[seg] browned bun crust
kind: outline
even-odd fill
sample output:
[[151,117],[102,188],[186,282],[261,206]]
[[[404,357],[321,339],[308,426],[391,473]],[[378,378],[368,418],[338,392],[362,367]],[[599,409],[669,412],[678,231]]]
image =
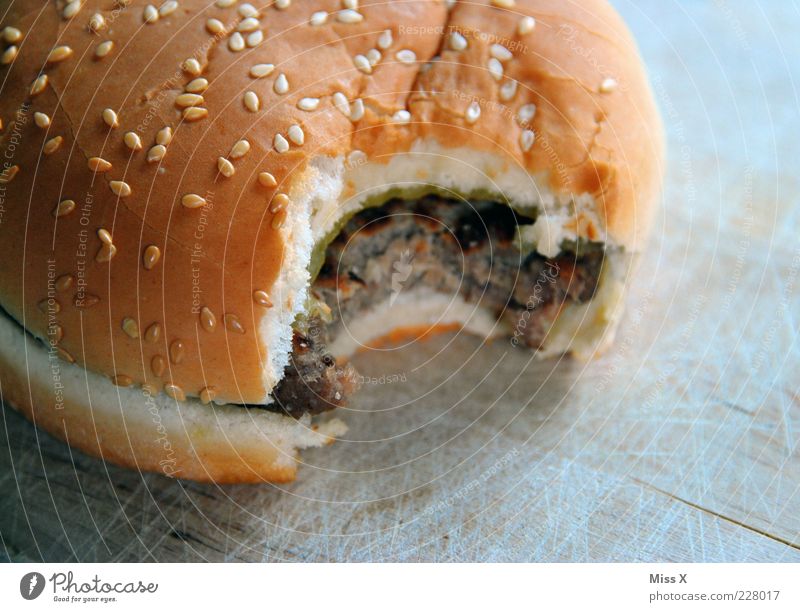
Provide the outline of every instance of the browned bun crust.
[[[2,48],[17,46],[16,56],[1,68],[0,147],[6,165],[0,239],[0,306],[34,336],[56,340],[62,357],[125,386],[168,392],[179,402],[187,395],[236,402],[263,402],[276,382],[288,347],[274,329],[287,332],[304,296],[303,278],[311,247],[308,214],[318,184],[308,170],[316,158],[345,159],[357,149],[374,165],[386,165],[421,141],[489,155],[503,162],[482,168],[487,184],[506,169],[522,169],[532,182],[515,203],[539,206],[543,191],[557,200],[586,195],[592,203],[587,217],[574,219],[574,234],[639,251],[652,219],[661,177],[662,131],[635,45],[621,20],[605,0],[447,3],[433,0],[361,1],[355,15],[342,12],[341,0],[256,4],[263,42],[237,51],[237,29],[249,13],[238,3],[192,0],[164,3],[158,21],[146,23],[148,1],[85,0],[77,11],[63,1],[16,0],[3,15],[0,26],[19,29],[8,34]],[[38,393],[8,392],[9,385],[25,387],[19,368],[8,360],[0,371],[8,400],[31,417]],[[67,421],[37,415],[37,424],[63,437],[64,423],[79,430],[88,414],[78,399]],[[364,100],[363,116],[346,117],[334,104],[337,91],[349,101]],[[70,442],[98,455],[111,456],[110,443],[93,443],[88,437],[69,435]],[[214,480],[247,480],[247,470],[220,462]],[[378,47],[383,57],[368,75],[353,57]],[[147,161],[165,126],[174,132],[161,160]],[[489,67],[495,43],[508,48],[499,80]],[[133,451],[112,457],[118,463],[154,468]],[[422,161],[404,178],[437,183]],[[250,151],[235,160],[229,153],[239,138],[249,141]],[[525,104],[536,104],[536,115],[525,123],[515,117]],[[334,203],[364,188],[346,180]],[[218,168],[218,157],[228,157],[236,173],[226,178]],[[207,110],[208,116],[189,121],[186,104]],[[270,75],[254,79],[253,65],[274,64]],[[274,206],[278,192],[293,196],[286,210]],[[324,25],[308,24],[316,10],[330,13]],[[261,468],[259,477],[286,479],[290,474]],[[143,148],[133,151],[123,136],[134,131]],[[186,456],[187,475],[203,479],[192,458]],[[66,199],[75,207],[58,218],[52,212]],[[512,78],[519,83],[510,99],[500,90]],[[304,97],[320,100],[314,111],[299,108]],[[272,308],[253,298],[256,290],[272,296]],[[453,31],[464,37],[466,49],[452,49]],[[522,147],[524,130],[535,132],[535,145]],[[302,126],[303,143],[291,138],[291,125]],[[262,171],[274,176],[275,187],[257,180]],[[289,151],[276,151],[276,133],[283,136]],[[534,30],[521,25],[524,17],[535,17]],[[209,19],[219,20],[227,28],[218,34]],[[481,117],[470,117],[468,107],[478,104]],[[114,440],[112,419],[103,440]],[[184,98],[187,86],[203,98]],[[280,74],[288,78],[288,92],[281,89]],[[245,42],[254,30],[241,26]],[[148,255],[157,249],[160,256],[154,264]]]

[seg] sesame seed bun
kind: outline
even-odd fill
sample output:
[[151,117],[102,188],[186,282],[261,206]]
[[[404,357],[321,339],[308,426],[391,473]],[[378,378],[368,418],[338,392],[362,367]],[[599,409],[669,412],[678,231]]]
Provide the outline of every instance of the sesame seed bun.
[[[144,0],[52,2],[16,0],[2,16],[0,171],[0,304],[3,310],[0,374],[5,399],[39,425],[83,450],[121,464],[161,471],[150,435],[153,423],[148,401],[157,403],[177,456],[173,475],[222,483],[293,478],[295,449],[318,444],[341,431],[339,423],[315,432],[307,422],[225,405],[268,402],[289,360],[294,319],[305,309],[312,258],[346,216],[404,190],[437,189],[497,199],[537,217],[538,251],[551,256],[564,239],[603,242],[622,259],[643,249],[659,195],[663,154],[662,129],[634,42],[618,16],[604,0],[451,3],[435,1],[359,2],[346,9],[339,0],[250,4],[228,0],[180,0],[153,7]],[[588,357],[608,344],[617,321],[622,291],[619,267],[602,278],[597,300],[562,314],[542,355],[571,351]],[[51,357],[59,355],[62,402],[55,401]],[[390,329],[376,314],[377,329]]]

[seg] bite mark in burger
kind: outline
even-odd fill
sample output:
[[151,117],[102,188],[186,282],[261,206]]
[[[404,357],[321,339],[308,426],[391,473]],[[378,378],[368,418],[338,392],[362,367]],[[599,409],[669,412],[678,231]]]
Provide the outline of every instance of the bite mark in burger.
[[[343,421],[324,413],[348,405],[360,378],[348,360],[353,354],[406,332],[455,327],[482,337],[508,337],[513,345],[542,357],[567,353],[588,358],[607,348],[619,320],[626,272],[646,241],[661,183],[662,130],[634,43],[621,20],[604,0],[582,2],[446,3],[433,0],[370,4],[342,10],[339,2],[289,3],[242,12],[233,4],[182,0],[168,11],[148,10],[134,1],[114,10],[99,0],[69,3],[19,0],[2,17],[2,59],[0,213],[0,375],[5,401],[41,427],[84,451],[122,465],[183,478],[219,482],[287,481],[295,477],[297,451],[328,443],[345,432]],[[593,59],[574,52],[575,45],[593,48]]]

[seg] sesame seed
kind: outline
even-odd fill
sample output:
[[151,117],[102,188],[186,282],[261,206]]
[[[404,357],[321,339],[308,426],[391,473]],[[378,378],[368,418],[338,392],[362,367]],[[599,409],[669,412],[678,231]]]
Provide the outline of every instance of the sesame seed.
[[230,37],[228,41],[228,48],[233,52],[237,52],[242,51],[245,47],[245,40],[239,32],[234,32]]
[[110,232],[107,230],[102,228],[97,230],[97,234],[102,243],[107,244],[112,244],[113,241]]
[[253,298],[255,303],[259,305],[264,307],[269,308],[273,306],[268,294],[262,290],[256,290],[253,294]]
[[506,82],[501,86],[500,91],[500,96],[501,100],[505,101],[509,101],[515,96],[518,86],[518,82],[512,79]]
[[255,92],[249,91],[244,94],[243,99],[244,106],[251,112],[258,112],[260,109],[260,100]]
[[209,84],[207,79],[201,77],[195,79],[191,81],[185,86],[185,90],[190,93],[201,93],[206,90]]
[[130,337],[134,339],[139,338],[139,330],[137,322],[133,318],[127,317],[122,320],[121,327],[124,332]]
[[69,199],[65,199],[58,204],[53,211],[53,216],[58,218],[65,216],[71,213],[76,208],[76,204],[73,200]]
[[534,143],[535,138],[535,134],[532,130],[526,129],[521,133],[520,137],[520,141],[521,147],[524,152],[530,151]]
[[521,18],[518,24],[517,31],[519,35],[524,35],[528,34],[534,30],[536,23],[535,18],[528,16]]
[[215,331],[217,323],[216,317],[210,309],[205,305],[200,312],[200,321],[201,325],[206,331],[211,332]]
[[144,22],[150,24],[155,23],[159,18],[158,10],[152,5],[147,5],[144,10],[143,15]]
[[281,210],[286,209],[291,202],[289,198],[286,194],[282,193],[276,193],[271,202],[270,201],[269,211],[274,214]]
[[173,136],[173,132],[171,127],[166,126],[160,130],[157,134],[155,139],[156,143],[165,146],[169,145],[171,141]]
[[119,127],[119,123],[117,114],[113,109],[107,108],[102,111],[101,117],[106,124],[113,129]]
[[393,38],[392,31],[389,29],[382,31],[377,40],[377,45],[379,49],[386,50],[391,46],[393,42]]
[[291,4],[291,0],[275,0],[275,5],[278,10],[284,10],[290,6]]
[[155,145],[149,149],[147,155],[147,161],[150,163],[158,162],[163,159],[167,151],[165,145]]
[[351,112],[350,104],[346,96],[341,92],[336,92],[333,94],[332,101],[335,108],[346,117],[350,118]]
[[159,339],[161,335],[161,327],[157,321],[146,328],[144,336],[145,341],[152,344],[156,343]]
[[30,95],[33,96],[37,95],[43,92],[46,88],[48,84],[48,77],[46,74],[42,74],[34,81],[31,87],[30,91]]
[[159,15],[162,17],[166,17],[176,11],[179,6],[177,0],[167,0],[159,9]]
[[218,34],[224,31],[225,27],[223,23],[219,20],[214,18],[211,18],[206,21],[206,29],[209,33],[214,34]]
[[176,384],[170,382],[164,385],[164,390],[165,394],[176,401],[185,401],[186,397],[185,393],[181,387]]
[[365,154],[362,150],[354,149],[348,155],[347,161],[350,166],[354,166],[366,163],[367,159],[366,152]]
[[0,56],[0,64],[7,65],[14,61],[17,55],[18,51],[17,46],[13,45],[7,48]]
[[111,378],[112,384],[122,387],[128,387],[133,384],[133,380],[131,377],[124,374],[117,374]]
[[190,93],[185,93],[177,96],[175,100],[175,105],[179,108],[184,108],[188,107],[199,106],[204,103],[204,99],[202,95]]
[[395,112],[392,116],[392,120],[398,123],[402,123],[404,124],[409,122],[411,118],[411,115],[409,111],[404,109],[402,109]]
[[73,304],[76,308],[81,309],[86,309],[94,307],[95,305],[99,303],[100,299],[97,295],[85,292],[82,294],[79,292],[73,296]]
[[44,299],[37,303],[38,308],[42,313],[47,314],[52,310],[52,312],[57,313],[61,311],[61,305],[57,300],[53,299]]
[[188,122],[192,122],[202,120],[208,116],[208,109],[201,107],[191,107],[184,109],[182,115],[184,119]]
[[381,60],[382,56],[381,52],[377,49],[374,48],[369,50],[366,54],[368,60],[373,67]]
[[498,81],[502,79],[503,75],[503,67],[499,60],[493,57],[488,60],[487,65],[489,72],[494,79]]
[[162,376],[166,368],[166,362],[163,357],[159,355],[155,355],[151,361],[151,369],[155,375],[159,377]]
[[51,121],[49,116],[44,113],[38,112],[34,112],[34,121],[36,125],[40,128],[45,129],[50,125]]
[[279,133],[277,133],[274,138],[273,144],[274,148],[277,152],[282,154],[287,152],[289,150],[290,146],[286,138]]
[[357,10],[359,8],[359,4],[358,0],[342,0],[342,6],[347,9]]
[[60,343],[63,338],[64,334],[62,326],[56,324],[56,325],[50,327],[51,331],[47,334],[53,336],[53,342],[56,344]]
[[58,292],[64,292],[68,290],[73,286],[74,282],[74,277],[69,274],[65,274],[58,277],[55,282],[55,287]]
[[251,48],[258,46],[262,41],[263,43],[264,36],[263,32],[260,30],[253,32],[247,36],[246,41],[247,46]]
[[372,66],[369,61],[365,56],[361,54],[357,54],[353,59],[354,64],[357,69],[363,73],[368,74],[372,74]]
[[351,121],[358,121],[362,119],[365,112],[365,108],[363,100],[359,98],[354,101],[352,105],[352,109],[350,115]]
[[255,30],[259,28],[260,24],[257,18],[252,17],[248,17],[239,22],[237,26],[237,31],[242,32],[250,32]]
[[287,211],[281,210],[274,214],[271,224],[273,229],[277,230],[283,227],[287,218]]
[[132,191],[130,185],[123,181],[118,181],[110,181],[109,185],[113,193],[119,197],[127,197],[131,195]]
[[82,7],[82,0],[78,0],[73,2],[67,3],[62,12],[63,19],[70,19],[75,16],[79,12]]
[[513,58],[513,54],[507,48],[500,44],[492,44],[490,47],[490,52],[491,56],[502,62],[507,61]]
[[15,43],[20,41],[22,37],[22,33],[19,29],[9,26],[5,26],[7,27],[3,28],[2,35],[3,40],[8,43]]
[[606,78],[602,81],[599,89],[600,93],[611,93],[617,88],[618,84],[617,80],[613,78],[609,77],[610,78]]
[[246,2],[239,6],[237,10],[238,14],[243,18],[258,17],[260,12],[252,4]]
[[176,339],[170,343],[169,349],[169,353],[170,361],[175,364],[180,364],[184,360],[185,354],[185,345],[180,339]]
[[217,166],[219,171],[223,176],[228,178],[232,176],[235,172],[235,168],[231,162],[227,159],[223,157],[219,157],[217,161]]
[[219,8],[228,8],[236,4],[237,0],[216,0],[215,5]]
[[96,13],[90,18],[89,25],[89,29],[96,33],[100,31],[105,28],[106,22],[102,14]]
[[216,389],[213,387],[206,387],[201,390],[199,396],[202,403],[207,404],[211,403],[216,397]]
[[449,41],[449,45],[451,49],[457,51],[461,51],[467,48],[468,44],[467,39],[460,33],[456,31],[453,31],[450,36]]
[[328,14],[326,11],[317,11],[312,14],[309,23],[313,26],[319,26],[324,24],[327,22]]
[[300,110],[309,111],[313,111],[318,107],[320,102],[319,98],[303,98],[298,101],[297,106]]
[[249,74],[253,78],[262,78],[271,74],[274,70],[274,64],[257,64],[250,68]]
[[194,58],[188,58],[183,62],[182,67],[183,70],[192,75],[197,76],[201,74],[202,68],[198,60]]
[[91,157],[88,161],[88,168],[94,172],[102,173],[106,172],[112,168],[112,164],[106,160],[102,158],[98,157]]
[[473,124],[477,121],[480,116],[481,112],[481,108],[477,101],[472,101],[467,108],[465,115],[465,119],[468,124]]
[[75,360],[69,352],[60,347],[57,348],[57,353],[60,359],[70,364],[75,363]]
[[0,184],[7,184],[13,181],[14,178],[18,173],[20,169],[16,164],[12,166],[4,169],[0,174]]
[[362,22],[364,18],[362,14],[352,9],[346,9],[338,12],[336,16],[338,21],[342,23],[350,24],[354,24]]
[[229,154],[232,159],[237,159],[242,157],[248,153],[250,149],[250,144],[246,139],[241,139],[234,144]]
[[412,51],[408,49],[404,49],[399,51],[395,54],[395,58],[402,63],[407,64],[412,64],[416,62],[416,54]]
[[291,142],[298,146],[302,146],[305,141],[305,135],[303,130],[300,125],[295,124],[290,126],[287,132],[288,137]]
[[228,313],[223,316],[225,327],[228,331],[240,334],[244,334],[246,333],[244,328],[238,318],[235,314]]
[[47,58],[47,63],[57,63],[65,60],[73,54],[73,50],[68,46],[59,46],[50,51]]
[[46,142],[43,146],[43,151],[45,155],[50,155],[60,148],[64,138],[60,136],[56,136]]
[[289,91],[289,83],[287,78],[284,73],[280,73],[276,79],[274,85],[274,92],[280,95],[285,94]]
[[258,181],[262,186],[267,187],[273,187],[277,186],[277,181],[271,173],[265,171],[258,174]]
[[185,194],[181,200],[181,204],[186,208],[190,209],[194,209],[202,207],[207,204],[206,200],[202,197],[196,194]]
[[525,104],[519,108],[517,117],[520,124],[525,125],[531,121],[535,115],[536,111],[536,106],[533,104]]
[[509,9],[515,7],[515,0],[491,0],[491,4],[496,7]]
[[152,270],[159,260],[161,256],[161,251],[157,246],[153,245],[148,245],[145,249],[143,253],[143,267],[147,270]]
[[115,256],[117,249],[115,245],[111,244],[104,244],[97,253],[95,259],[97,262],[104,263],[108,262]]
[[98,44],[95,50],[95,58],[102,58],[106,56],[110,53],[114,46],[114,42],[110,40]]

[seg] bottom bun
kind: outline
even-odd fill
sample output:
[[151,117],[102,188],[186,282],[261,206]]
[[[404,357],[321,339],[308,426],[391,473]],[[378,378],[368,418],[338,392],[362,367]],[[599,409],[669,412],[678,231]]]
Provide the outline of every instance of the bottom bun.
[[270,411],[232,406],[205,405],[193,397],[179,402],[162,394],[153,396],[140,388],[114,386],[110,380],[59,359],[57,352],[24,333],[20,326],[4,313],[0,316],[0,378],[3,403],[17,409],[36,425],[83,452],[121,466],[183,479],[221,483],[287,482],[294,479],[297,467],[297,450],[325,445],[346,431],[345,425],[335,418],[312,428],[310,417],[296,419]]

